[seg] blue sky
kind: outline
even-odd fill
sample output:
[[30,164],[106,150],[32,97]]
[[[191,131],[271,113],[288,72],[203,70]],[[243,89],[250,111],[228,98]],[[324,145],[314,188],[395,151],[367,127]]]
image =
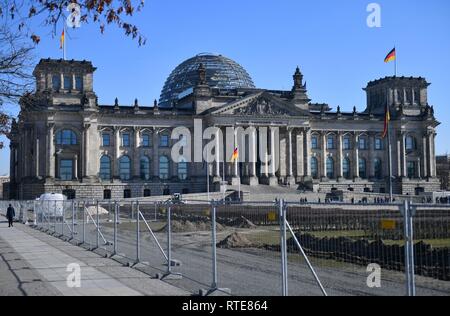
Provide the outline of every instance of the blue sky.
[[[327,102],[335,109],[339,104],[343,110],[349,111],[355,106],[361,111],[365,109],[365,95],[362,89],[371,80],[393,74],[393,64],[384,64],[383,59],[393,46],[397,46],[399,75],[426,77],[432,84],[429,89],[429,103],[435,106],[436,116],[442,124],[438,130],[437,153],[441,154],[450,151],[450,143],[445,139],[450,133],[448,120],[450,113],[447,94],[450,87],[450,1],[446,0],[317,0],[313,1],[295,0],[163,0],[155,1],[147,0],[144,10],[132,19],[148,38],[147,45],[138,48],[137,42],[127,38],[112,25],[102,36],[96,24],[84,25],[79,29],[69,31],[67,42],[67,58],[91,60],[98,69],[95,74],[94,88],[101,104],[112,104],[117,96],[121,104],[132,104],[136,97],[141,104],[150,105],[158,98],[165,80],[172,70],[185,59],[202,52],[220,53],[235,60],[246,68],[258,87],[274,89],[290,89],[292,85],[292,75],[297,65],[301,68],[308,86],[309,95],[313,102]],[[36,58],[60,58],[59,35],[52,39],[49,29],[38,29],[42,39],[36,51]],[[380,4],[382,28],[369,28],[365,22],[369,14],[366,10],[367,5],[373,2]],[[9,148],[0,150],[0,174],[9,173]],[[15,113],[18,109],[9,109]]]

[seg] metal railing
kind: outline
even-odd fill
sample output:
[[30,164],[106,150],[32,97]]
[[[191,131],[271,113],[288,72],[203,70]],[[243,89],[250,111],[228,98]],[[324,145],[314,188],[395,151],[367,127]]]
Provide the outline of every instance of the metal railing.
[[[418,204],[351,204],[287,203],[282,200],[263,202],[185,201],[149,202],[144,200],[110,201],[0,201],[0,212],[4,213],[11,202],[21,221],[43,231],[120,261],[165,280],[178,279],[186,289],[205,295],[216,293],[239,295],[380,295],[450,294],[450,206]],[[382,270],[382,288],[371,288],[366,282],[369,276],[367,266],[377,264]]]

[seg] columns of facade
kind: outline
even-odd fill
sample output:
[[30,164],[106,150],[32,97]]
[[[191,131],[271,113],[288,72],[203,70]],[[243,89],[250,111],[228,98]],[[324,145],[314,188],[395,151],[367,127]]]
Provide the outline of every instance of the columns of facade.
[[305,166],[304,162],[305,158],[304,147],[304,131],[300,129],[296,135],[296,150],[297,148],[296,157],[296,166],[297,174],[296,174],[298,182],[302,181],[305,174]]
[[[152,150],[153,155],[152,160],[153,171],[153,175],[154,177],[158,177],[159,175],[159,134],[157,130],[155,128],[153,131],[152,137],[153,137],[152,141],[152,145],[153,151]],[[209,169],[209,164],[208,167]]]
[[407,177],[407,172],[406,153],[406,133],[402,131],[401,136],[401,176],[403,177]]
[[90,129],[90,124],[85,124],[83,130],[83,178],[87,178],[89,175],[89,165],[91,162],[89,161],[89,157],[90,145],[89,147],[90,139],[89,131]]
[[355,132],[354,137],[354,165],[353,163],[354,168],[353,173],[354,171],[354,177],[355,179],[359,179],[360,178],[359,167],[359,133]]
[[309,127],[306,132],[306,141],[305,145],[306,151],[305,149],[306,155],[305,157],[306,161],[306,177],[310,178],[311,176],[311,130]]
[[401,141],[401,135],[399,134],[397,134],[397,175],[398,177],[402,177],[402,164],[401,151],[402,153],[401,146],[402,142]]
[[375,144],[375,136],[373,133],[369,133],[368,136],[368,147],[369,145],[368,152],[369,154],[367,160],[367,170],[368,174],[367,175],[367,179],[375,178],[374,177],[374,167],[373,163],[374,159],[374,152],[373,152]]
[[23,141],[22,140],[23,146],[23,156],[22,163],[23,177],[27,177],[29,176],[29,172],[28,171],[30,166],[29,161],[29,147],[28,149],[30,137],[32,135],[29,135],[29,129],[26,127],[25,126],[23,132],[24,136]]
[[139,150],[140,146],[140,128],[135,126],[134,131],[134,137],[133,156],[133,176],[137,179],[141,178],[140,177],[140,159],[141,159]]
[[72,177],[76,180],[78,180],[78,155],[75,155],[74,158],[74,177]]
[[342,132],[338,132],[337,142],[338,144],[338,158],[337,156],[338,164],[338,174],[337,172],[338,179],[343,179],[343,159],[344,161],[343,152],[343,134]]
[[295,185],[296,183],[296,179],[294,178],[293,159],[294,152],[293,151],[293,131],[292,127],[287,129],[288,135],[287,139],[288,145],[287,143],[286,153],[288,154],[287,165],[287,183],[290,185]]
[[322,133],[322,172],[322,176],[323,178],[327,178],[327,135],[325,131],[323,132]]
[[429,173],[428,172],[428,168],[427,149],[427,136],[426,134],[422,136],[422,160],[421,158],[422,164],[422,175],[424,178],[428,177]]
[[215,141],[216,143],[215,150],[216,162],[215,160],[216,166],[214,174],[214,182],[220,182],[221,180],[221,174],[220,170],[221,166],[220,163],[222,158],[220,154],[221,149],[220,148],[220,130],[218,127],[215,137]]
[[277,155],[279,155],[280,154],[276,152],[276,142],[275,138],[276,128],[272,127],[270,129],[270,143],[271,147],[270,152],[271,150],[271,162],[269,170],[269,184],[272,185],[278,185],[278,179],[276,175],[276,171],[277,163],[276,164],[277,159]]
[[47,175],[46,173],[47,178],[55,178],[55,156],[54,135],[54,124],[48,124],[47,127],[47,162],[46,167]]
[[429,173],[430,177],[436,177],[435,162],[436,160],[434,154],[434,132],[430,131],[428,134],[428,141],[429,157],[428,161],[429,165]]
[[259,183],[259,175],[257,175],[257,170],[256,166],[258,157],[257,152],[258,154],[257,141],[257,130],[254,126],[251,129],[251,134],[249,144],[249,162],[250,160],[249,169],[249,184],[252,185],[258,185]]
[[232,185],[238,185],[241,183],[240,170],[241,152],[245,151],[245,148],[239,148],[238,137],[237,129],[235,127],[234,132],[234,144],[233,153],[235,148],[239,149],[238,150],[238,157],[232,163]]
[[15,183],[16,181],[16,174],[15,170],[16,166],[15,153],[15,145],[12,141],[10,144],[10,181],[11,183]]
[[35,148],[34,152],[35,152],[34,158],[35,158],[34,162],[35,166],[35,177],[38,178],[40,177],[40,139],[37,133],[38,133],[37,129],[35,129]]

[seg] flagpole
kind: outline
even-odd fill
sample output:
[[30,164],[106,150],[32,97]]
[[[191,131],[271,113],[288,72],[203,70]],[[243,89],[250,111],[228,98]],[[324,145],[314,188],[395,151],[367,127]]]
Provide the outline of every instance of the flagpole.
[[66,35],[66,25],[64,22],[63,30],[64,34],[63,41],[63,60],[66,60],[66,39],[65,41]]
[[[390,133],[390,120],[391,119],[387,120],[387,128],[388,148],[388,156],[389,180],[389,191],[390,201],[392,204],[393,200],[393,193],[392,164],[392,147]],[[386,98],[387,106],[387,111],[386,116],[388,112],[389,114],[389,119],[390,117],[390,113],[389,94],[388,96],[389,90],[387,90]]]
[[397,69],[398,71],[397,66],[397,56],[398,58],[396,48],[394,45],[395,53],[395,77],[397,77]]
[[240,171],[239,156],[239,152],[236,160],[238,172],[240,174],[236,175],[238,176],[238,182],[239,180],[238,186],[239,202],[241,202],[241,176]]

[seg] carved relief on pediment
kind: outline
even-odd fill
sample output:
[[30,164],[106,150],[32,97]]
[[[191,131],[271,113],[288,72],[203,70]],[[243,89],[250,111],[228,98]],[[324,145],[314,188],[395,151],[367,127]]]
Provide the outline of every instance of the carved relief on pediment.
[[257,99],[250,103],[246,106],[238,108],[239,109],[234,110],[233,114],[242,115],[290,115],[289,111],[280,107],[279,105],[275,105],[272,101],[265,99]]

